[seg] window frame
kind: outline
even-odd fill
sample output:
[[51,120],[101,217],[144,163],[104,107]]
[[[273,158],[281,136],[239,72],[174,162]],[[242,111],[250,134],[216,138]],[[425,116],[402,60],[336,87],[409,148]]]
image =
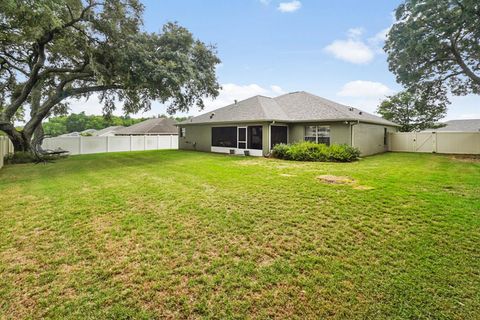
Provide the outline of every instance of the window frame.
[[[236,126],[213,126],[215,127],[211,127],[211,147],[218,147],[231,148],[235,148],[235,150],[238,146],[238,127]],[[235,130],[229,133],[235,133],[235,141],[234,144],[232,139],[228,142],[232,142],[232,146],[219,145],[216,143],[214,143],[214,130],[225,129],[229,128],[227,129],[231,129]]]
[[186,137],[186,127],[180,127],[180,137]]
[[[237,149],[243,149],[241,150],[247,149],[248,145],[248,131],[247,126],[238,126],[237,129]],[[245,138],[244,140],[240,140],[240,130],[245,130]],[[241,144],[245,145],[243,146],[245,147],[241,147]]]
[[[304,128],[304,141],[309,141],[319,144],[317,143],[325,144],[330,147],[331,139],[331,126],[329,125],[305,125]],[[306,128],[310,128],[313,129],[313,135],[307,135],[309,129]],[[321,128],[327,128],[326,133],[327,131],[328,135],[325,135],[323,131],[319,130]],[[324,142],[324,139],[328,139],[327,142]],[[320,141],[319,143],[319,139],[323,139]]]
[[[261,125],[250,125],[252,126],[247,126],[247,149],[252,150],[263,150],[263,126]],[[260,134],[260,138],[259,147],[257,148],[252,146],[252,143],[254,139],[251,137],[255,136],[253,134],[253,128],[255,128],[259,129]]]

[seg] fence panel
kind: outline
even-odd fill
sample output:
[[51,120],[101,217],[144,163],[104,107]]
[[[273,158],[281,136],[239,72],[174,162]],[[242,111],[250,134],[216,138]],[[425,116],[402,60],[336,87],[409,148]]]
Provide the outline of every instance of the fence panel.
[[113,152],[130,151],[130,136],[112,136],[110,137],[106,137],[108,138],[108,142],[109,148],[108,152]]
[[2,136],[0,136],[0,168],[2,168],[4,164],[4,157],[8,154],[13,152],[13,146],[11,142],[8,137]]
[[480,132],[421,132],[417,133],[413,132],[407,133],[390,133],[389,138],[389,151],[410,152],[436,153],[453,154],[480,154]]
[[48,138],[44,140],[43,147],[45,149],[51,149],[53,150],[59,148],[69,151],[72,155],[110,152],[133,151],[148,150],[171,149],[178,149],[178,135],[167,135],[165,136],[127,136],[83,137],[62,137]]

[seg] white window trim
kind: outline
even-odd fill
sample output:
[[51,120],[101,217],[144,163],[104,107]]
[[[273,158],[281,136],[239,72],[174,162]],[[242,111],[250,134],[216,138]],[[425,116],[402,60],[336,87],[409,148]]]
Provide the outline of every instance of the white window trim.
[[[242,149],[239,146],[240,143],[245,143],[245,149],[243,149],[241,150],[246,150],[248,147],[248,127],[246,126],[238,126],[237,129],[237,149]],[[245,129],[245,140],[240,141],[239,136],[240,136],[239,131],[240,133],[240,129]]]

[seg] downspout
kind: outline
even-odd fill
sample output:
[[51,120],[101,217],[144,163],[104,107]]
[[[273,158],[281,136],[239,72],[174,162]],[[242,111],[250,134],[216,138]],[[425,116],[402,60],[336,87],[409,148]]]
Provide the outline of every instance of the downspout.
[[268,151],[267,155],[270,155],[271,151],[271,126],[277,122],[273,121],[269,124],[268,137]]
[[360,122],[358,119],[356,123],[354,122],[350,122],[350,126],[351,140],[351,146],[354,147],[355,147],[354,144],[355,135],[354,134],[354,125],[356,125],[360,123]]

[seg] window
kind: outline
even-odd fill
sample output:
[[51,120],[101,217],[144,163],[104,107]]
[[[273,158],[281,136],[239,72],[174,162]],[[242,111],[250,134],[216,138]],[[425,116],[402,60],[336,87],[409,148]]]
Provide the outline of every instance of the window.
[[262,140],[262,126],[249,126],[248,129],[248,147],[249,149],[253,149],[262,150],[262,145],[263,147]]
[[245,127],[239,127],[238,130],[238,148],[241,149],[246,149],[247,145],[246,141],[247,137],[247,128]]
[[384,145],[387,145],[387,128],[384,128]]
[[180,130],[180,137],[185,137],[186,135],[186,129],[185,127],[181,127]]
[[330,145],[330,127],[328,126],[306,126],[305,129],[305,141],[309,141],[323,144]]
[[224,147],[237,148],[237,127],[212,127],[212,141],[211,146]]

